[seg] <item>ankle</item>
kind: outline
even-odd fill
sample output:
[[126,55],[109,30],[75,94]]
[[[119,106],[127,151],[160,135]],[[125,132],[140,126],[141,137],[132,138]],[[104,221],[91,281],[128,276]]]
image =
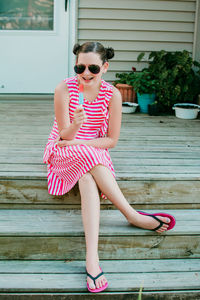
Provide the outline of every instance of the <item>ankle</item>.
[[98,255],[96,256],[90,257],[92,256],[87,255],[89,256],[86,256],[86,265],[89,267],[96,267],[94,266],[99,265],[99,260]]
[[128,222],[132,224],[138,226],[136,225],[140,224],[141,220],[142,219],[140,214],[136,212],[133,212],[133,213],[126,217]]

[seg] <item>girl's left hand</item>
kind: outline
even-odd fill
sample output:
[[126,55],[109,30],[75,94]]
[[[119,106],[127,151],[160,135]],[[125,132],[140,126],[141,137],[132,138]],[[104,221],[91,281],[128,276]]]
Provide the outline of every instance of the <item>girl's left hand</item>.
[[60,140],[60,139],[59,135],[54,141],[54,143],[56,143],[59,147],[70,146],[68,145],[73,145],[77,144],[77,141],[75,140]]

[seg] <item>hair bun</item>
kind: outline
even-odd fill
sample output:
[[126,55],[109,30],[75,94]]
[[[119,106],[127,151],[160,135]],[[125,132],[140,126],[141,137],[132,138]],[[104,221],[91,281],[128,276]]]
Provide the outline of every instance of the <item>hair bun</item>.
[[76,56],[77,55],[81,47],[81,45],[77,43],[76,43],[73,48],[73,52]]
[[108,59],[112,59],[114,56],[114,49],[111,47],[107,47],[109,48],[105,48],[106,52],[106,58]]

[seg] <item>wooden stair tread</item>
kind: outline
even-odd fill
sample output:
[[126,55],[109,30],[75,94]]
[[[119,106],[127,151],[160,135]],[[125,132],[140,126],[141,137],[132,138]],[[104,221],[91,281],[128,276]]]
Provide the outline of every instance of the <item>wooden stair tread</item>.
[[[106,261],[101,261],[101,266],[105,273],[109,283],[109,287],[106,292],[115,292],[136,291],[143,285],[143,291],[182,290],[199,290],[200,284],[200,259],[172,259],[164,260],[160,260],[128,260]],[[85,282],[86,278],[84,261],[0,261],[0,292],[41,292],[87,292]]]
[[[21,210],[11,209],[0,210],[0,236],[51,236],[83,236],[84,234],[80,210],[62,211],[64,210],[31,210],[25,209]],[[158,235],[154,232],[149,230],[144,230],[130,225],[120,211],[116,210],[103,210],[101,213],[100,236],[127,236],[150,235]],[[166,235],[200,235],[200,210],[167,210],[166,212],[170,213],[175,216],[177,222],[175,227],[171,230],[163,234]],[[154,210],[145,210],[148,212],[159,212]],[[165,213],[165,210],[161,211]]]

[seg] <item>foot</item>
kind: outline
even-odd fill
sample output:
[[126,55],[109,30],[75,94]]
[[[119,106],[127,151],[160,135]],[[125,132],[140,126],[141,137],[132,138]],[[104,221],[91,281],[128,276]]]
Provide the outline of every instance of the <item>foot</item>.
[[[88,275],[87,277],[87,281],[89,285],[90,289],[94,289],[103,287],[107,282],[107,281],[104,275],[101,276],[95,280],[95,286],[93,281]],[[96,277],[99,273],[103,272],[100,270],[99,263],[97,262],[93,264],[86,263],[86,267],[87,271],[91,276]]]
[[[141,227],[140,228],[152,230],[157,227],[160,223],[156,220],[150,216],[144,215],[142,215],[138,213],[131,219],[133,220],[128,220],[131,224],[137,227]],[[156,231],[157,233],[161,233],[165,231],[166,231],[169,226],[170,225],[164,224],[157,230]],[[157,216],[156,216],[157,218],[166,223],[170,223],[170,219],[165,217]]]

